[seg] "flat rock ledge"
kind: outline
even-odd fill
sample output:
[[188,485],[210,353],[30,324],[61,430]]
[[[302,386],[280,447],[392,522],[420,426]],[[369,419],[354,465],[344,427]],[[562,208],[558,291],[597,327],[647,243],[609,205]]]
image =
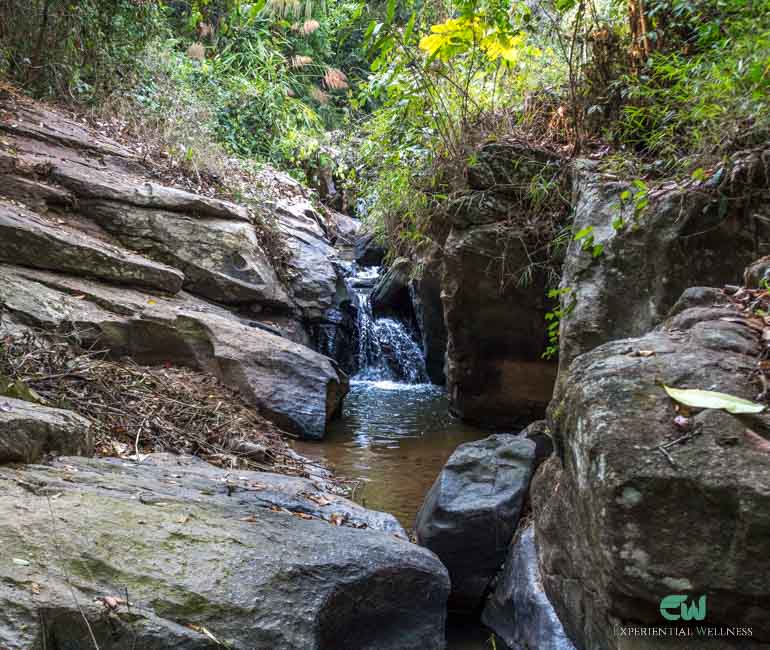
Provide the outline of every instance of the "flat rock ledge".
[[156,454],[139,463],[110,459],[63,458],[50,465],[8,466],[0,468],[0,515],[5,523],[0,531],[0,646],[8,650],[94,647],[93,638],[101,650],[227,647],[236,650],[292,648],[327,650],[420,650],[444,648],[445,606],[450,587],[446,570],[432,553],[402,539],[403,531],[391,516],[372,512],[320,489],[313,481],[258,472],[229,473],[193,458]]

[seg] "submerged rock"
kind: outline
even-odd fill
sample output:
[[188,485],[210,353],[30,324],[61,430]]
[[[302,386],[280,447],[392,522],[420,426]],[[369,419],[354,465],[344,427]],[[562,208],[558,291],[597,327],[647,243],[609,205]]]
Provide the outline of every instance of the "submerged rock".
[[92,455],[94,445],[89,421],[70,411],[43,406],[29,402],[0,395],[0,462],[29,463],[39,461],[45,454],[70,455]]
[[530,523],[518,531],[509,551],[503,570],[497,580],[497,585],[483,610],[482,621],[513,650],[574,650],[574,646],[567,636],[543,588],[538,562],[533,527]]
[[449,571],[452,583],[449,607],[456,610],[474,611],[480,607],[489,584],[504,561],[512,537],[517,526],[526,497],[535,462],[535,444],[528,439],[506,434],[497,434],[476,442],[460,445],[447,462],[429,492],[418,514],[415,529],[417,541],[437,554]]
[[550,425],[560,453],[542,466],[533,483],[532,502],[544,588],[571,638],[580,650],[669,647],[660,641],[631,645],[616,635],[616,625],[665,626],[658,606],[668,593],[707,597],[707,626],[752,628],[752,639],[697,639],[698,647],[763,648],[770,642],[770,445],[767,416],[734,416],[716,409],[691,414],[683,430],[673,403],[661,386],[707,389],[753,400],[758,392],[753,377],[760,349],[760,333],[742,321],[740,312],[724,307],[700,306],[709,293],[700,289],[683,298],[675,315],[644,337],[607,343],[574,359],[550,409]]
[[19,470],[0,468],[0,515],[6,523],[0,531],[0,546],[7,561],[0,562],[0,646],[13,650],[94,647],[90,632],[102,650],[230,647],[234,650],[262,648],[315,648],[319,650],[441,650],[444,646],[445,601],[450,587],[446,571],[434,555],[396,536],[402,532],[391,516],[371,512],[317,488],[311,481],[257,472],[239,472],[237,476],[186,457],[154,455],[137,464],[118,460],[67,458],[50,466],[29,466]]

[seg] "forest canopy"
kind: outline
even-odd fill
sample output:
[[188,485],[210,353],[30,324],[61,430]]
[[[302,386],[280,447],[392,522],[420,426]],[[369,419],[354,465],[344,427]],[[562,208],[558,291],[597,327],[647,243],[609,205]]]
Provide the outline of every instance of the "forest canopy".
[[216,176],[219,159],[233,155],[247,165],[271,163],[316,186],[325,176],[350,189],[357,211],[403,242],[419,242],[436,208],[450,193],[481,142],[514,137],[572,156],[600,153],[605,164],[636,177],[696,176],[736,149],[767,140],[770,116],[770,0],[395,0],[368,2],[357,0],[0,0],[0,74],[37,96],[119,116],[156,138],[158,147],[181,164]]

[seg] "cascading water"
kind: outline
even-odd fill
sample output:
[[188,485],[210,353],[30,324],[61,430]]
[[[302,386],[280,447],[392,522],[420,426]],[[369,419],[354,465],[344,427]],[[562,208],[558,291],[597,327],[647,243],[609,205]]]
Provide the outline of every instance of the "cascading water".
[[377,269],[366,269],[357,274],[353,283],[358,299],[358,371],[353,379],[364,381],[394,381],[415,384],[424,383],[428,381],[422,350],[404,323],[393,317],[374,317],[369,296],[372,284],[377,280]]

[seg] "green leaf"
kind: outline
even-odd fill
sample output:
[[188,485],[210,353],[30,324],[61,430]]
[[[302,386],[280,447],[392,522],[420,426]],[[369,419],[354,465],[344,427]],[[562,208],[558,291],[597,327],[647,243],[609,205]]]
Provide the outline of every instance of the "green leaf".
[[386,24],[391,25],[395,17],[396,7],[396,0],[388,0],[386,7]]
[[724,393],[695,389],[676,389],[664,385],[664,389],[671,398],[680,403],[694,408],[715,409],[722,409],[732,414],[751,413],[759,413],[765,410],[766,406]]
[[405,28],[403,39],[403,43],[408,43],[409,39],[411,36],[414,29],[416,18],[416,12],[413,12],[410,17]]
[[701,166],[693,171],[691,175],[692,179],[699,182],[705,180],[706,176],[705,170]]
[[602,244],[597,244],[595,245],[594,245],[591,252],[593,257],[596,258],[600,256],[603,253],[604,247]]
[[627,201],[631,199],[631,194],[630,190],[624,190],[620,195],[621,202],[622,201]]
[[593,226],[587,226],[578,231],[578,232],[574,237],[574,241],[579,241],[583,239],[589,235],[593,232],[594,228]]

